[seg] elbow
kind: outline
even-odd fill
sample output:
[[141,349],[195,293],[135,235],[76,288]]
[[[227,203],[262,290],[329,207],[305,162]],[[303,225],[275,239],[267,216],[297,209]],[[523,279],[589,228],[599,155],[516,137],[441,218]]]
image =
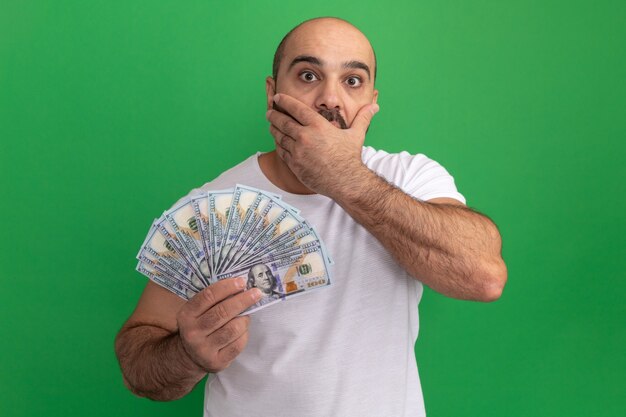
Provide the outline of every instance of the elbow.
[[114,343],[114,349],[119,365],[124,386],[134,395],[138,397],[146,398],[157,401],[167,401],[172,398],[165,398],[162,393],[156,390],[154,386],[144,386],[147,378],[142,378],[142,371],[138,366],[138,356],[142,351],[134,351],[132,347],[138,344],[133,342],[131,334],[133,333],[132,328],[124,326],[118,334]]
[[180,391],[174,391],[162,390],[156,391],[154,390],[142,389],[137,386],[132,384],[124,376],[124,383],[131,393],[138,397],[142,398],[146,398],[153,401],[163,402],[167,402],[177,400],[185,396],[188,392]]
[[499,299],[502,295],[508,276],[507,266],[501,258],[490,264],[482,273],[483,279],[482,279],[477,301],[486,302],[493,302]]
[[154,401],[172,401],[184,397],[194,387],[171,382],[161,370],[157,357],[152,361],[146,361],[145,358],[152,355],[144,349],[146,342],[140,340],[134,337],[132,328],[124,327],[116,338],[114,346],[121,372],[124,385],[133,394],[138,397],[147,398]]
[[122,374],[123,382],[127,389],[134,395],[141,398],[146,398],[153,401],[165,402],[170,401],[177,400],[183,397],[187,394],[188,391],[172,389],[172,387],[165,389],[153,386],[143,386],[139,383],[138,378],[134,378],[130,373],[126,373],[122,368]]
[[153,399],[145,392],[140,389],[127,378],[127,377],[122,370],[122,374],[123,382],[126,388],[134,395],[141,398],[146,398]]

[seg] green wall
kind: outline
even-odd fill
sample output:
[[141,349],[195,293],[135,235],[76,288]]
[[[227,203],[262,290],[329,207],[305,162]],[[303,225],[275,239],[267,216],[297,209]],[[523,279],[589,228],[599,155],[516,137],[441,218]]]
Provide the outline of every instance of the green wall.
[[134,257],[152,220],[179,197],[258,150],[270,150],[273,144],[264,117],[264,77],[270,73],[272,53],[285,32],[300,21],[320,14],[349,18],[369,36],[378,54],[381,111],[374,119],[367,143],[391,151],[422,152],[442,163],[454,176],[469,205],[492,216],[501,229],[510,279],[501,300],[491,304],[456,301],[426,290],[421,306],[421,331],[416,350],[429,416],[623,416],[626,368],[625,201],[626,78],[625,73],[626,1],[490,1],[316,2],[120,1],[4,1],[0,2],[0,174],[2,238],[0,254],[0,416],[132,416],[201,415],[202,389],[175,403],[157,403],[134,397],[124,388],[113,351],[113,337],[134,306],[146,280],[134,271]]

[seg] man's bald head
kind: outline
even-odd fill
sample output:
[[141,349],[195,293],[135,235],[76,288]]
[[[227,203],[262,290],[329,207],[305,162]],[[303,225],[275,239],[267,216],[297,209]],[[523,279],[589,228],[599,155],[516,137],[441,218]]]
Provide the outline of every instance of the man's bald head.
[[342,26],[346,29],[358,32],[367,42],[372,53],[374,62],[373,76],[374,82],[376,78],[377,68],[376,56],[373,48],[363,33],[357,28],[346,20],[333,17],[320,17],[307,20],[299,24],[292,29],[283,37],[276,50],[274,55],[272,71],[272,77],[276,82],[278,75],[280,65],[285,55],[285,51],[289,42],[292,37],[308,30],[313,30],[325,25],[325,27]]

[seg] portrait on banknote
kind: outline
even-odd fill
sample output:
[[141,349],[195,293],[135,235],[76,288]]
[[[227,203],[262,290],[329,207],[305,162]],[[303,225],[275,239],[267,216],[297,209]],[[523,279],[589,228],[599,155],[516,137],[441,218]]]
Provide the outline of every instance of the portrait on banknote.
[[255,287],[261,290],[264,298],[275,299],[280,298],[279,287],[279,283],[277,279],[273,274],[270,268],[266,264],[257,264],[251,267],[248,273],[248,277],[247,288],[249,289]]

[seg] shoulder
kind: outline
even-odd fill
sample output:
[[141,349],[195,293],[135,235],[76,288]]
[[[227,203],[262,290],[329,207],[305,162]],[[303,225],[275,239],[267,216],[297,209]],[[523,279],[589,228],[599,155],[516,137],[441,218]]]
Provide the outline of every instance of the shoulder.
[[398,153],[389,153],[383,150],[377,150],[369,146],[363,147],[362,154],[363,163],[371,169],[381,174],[405,174],[409,166],[414,174],[420,170],[427,169],[429,164],[438,164],[434,161],[423,154],[411,154],[405,151]]
[[185,200],[204,193],[208,191],[234,188],[237,183],[250,183],[250,179],[258,178],[256,157],[258,157],[258,153],[252,155],[243,161],[233,167],[222,173],[217,177],[210,181],[205,183],[201,186],[193,189],[175,203],[174,206]]
[[362,147],[362,160],[367,167],[412,196],[421,200],[427,200],[444,197],[453,198],[465,204],[465,198],[457,191],[454,179],[442,165],[436,161],[423,154],[411,154],[405,151],[398,153],[389,153],[383,150],[377,150],[371,147]]
[[233,167],[222,173],[212,181],[206,183],[198,189],[205,191],[210,189],[229,188],[233,187],[238,183],[245,182],[249,179],[258,177],[258,164],[257,162],[258,154],[257,152]]

